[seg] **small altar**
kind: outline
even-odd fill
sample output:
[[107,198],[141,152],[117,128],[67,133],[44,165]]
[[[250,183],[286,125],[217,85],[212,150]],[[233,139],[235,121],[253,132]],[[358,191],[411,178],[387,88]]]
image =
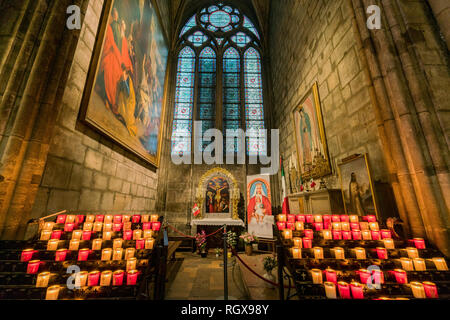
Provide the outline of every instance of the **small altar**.
[[[197,219],[191,221],[191,235],[194,236],[204,230],[206,234],[212,234],[225,225],[227,226],[227,231],[232,231],[238,233],[240,227],[245,228],[245,223],[241,219],[235,220],[237,219],[227,218],[222,219],[214,218],[207,218],[203,219]],[[223,233],[221,230],[212,236],[207,238],[207,248],[211,249],[218,248],[223,248]]]

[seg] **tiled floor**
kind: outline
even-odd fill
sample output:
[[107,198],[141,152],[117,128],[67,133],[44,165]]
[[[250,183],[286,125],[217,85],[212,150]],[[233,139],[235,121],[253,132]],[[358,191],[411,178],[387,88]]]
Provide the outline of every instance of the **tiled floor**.
[[[202,258],[195,253],[176,252],[177,258],[183,258],[184,260],[173,282],[168,284],[166,298],[168,300],[214,300],[223,299],[224,293],[224,276],[222,264],[224,257],[216,258],[215,255],[210,253],[207,258]],[[228,285],[229,299],[249,299],[245,291],[239,267],[234,258],[232,258],[229,264],[231,264],[228,268]]]

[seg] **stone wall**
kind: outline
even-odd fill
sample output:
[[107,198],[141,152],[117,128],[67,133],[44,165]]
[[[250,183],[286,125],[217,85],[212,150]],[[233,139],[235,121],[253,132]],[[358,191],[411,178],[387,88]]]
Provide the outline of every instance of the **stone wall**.
[[274,102],[273,114],[274,128],[280,128],[280,151],[286,167],[291,156],[293,161],[297,161],[292,111],[317,81],[318,85],[326,136],[333,174],[325,179],[328,188],[340,188],[336,165],[344,158],[356,153],[368,153],[374,180],[387,182],[387,175],[376,123],[364,72],[358,58],[355,35],[352,27],[351,10],[347,1],[311,1],[283,0],[272,2],[270,27],[270,52]]
[[62,108],[58,118],[45,169],[33,208],[32,217],[39,217],[54,212],[65,209],[71,212],[90,213],[131,213],[150,212],[155,209],[157,182],[157,170],[79,122],[78,118],[80,105],[86,79],[95,42],[103,1],[91,0],[86,13],[79,41],[73,61],[64,95]]

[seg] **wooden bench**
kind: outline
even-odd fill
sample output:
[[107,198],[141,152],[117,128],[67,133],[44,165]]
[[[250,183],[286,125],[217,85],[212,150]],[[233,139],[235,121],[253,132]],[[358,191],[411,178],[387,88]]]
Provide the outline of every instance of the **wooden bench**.
[[175,255],[176,251],[180,245],[181,245],[182,241],[169,241],[168,248],[168,252],[167,256],[169,261],[171,261],[175,260]]

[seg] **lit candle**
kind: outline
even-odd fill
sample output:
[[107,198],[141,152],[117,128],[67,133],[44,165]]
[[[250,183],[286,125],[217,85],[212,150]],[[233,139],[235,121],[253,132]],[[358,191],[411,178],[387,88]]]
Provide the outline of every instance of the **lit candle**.
[[386,249],[395,249],[395,244],[393,239],[383,239],[384,245]]
[[347,231],[343,230],[342,232],[341,230],[342,235],[342,239],[345,240],[352,240],[352,235],[351,231]]
[[314,214],[314,222],[319,223],[323,221],[322,215],[320,215],[316,214],[315,216]]
[[439,298],[437,288],[435,284],[431,282],[425,281],[427,282],[423,282],[423,285],[425,293],[427,298]]
[[392,238],[391,233],[391,231],[387,229],[384,229],[380,230],[381,234],[381,238],[384,239],[390,239]]
[[78,261],[87,261],[90,251],[91,250],[87,248],[83,248],[78,251]]
[[355,240],[360,240],[362,239],[361,235],[361,231],[359,230],[352,230],[352,239]]
[[414,258],[413,261],[415,270],[418,271],[426,271],[426,264],[424,259],[420,258]]
[[59,240],[53,239],[51,240],[49,240],[47,244],[47,251],[56,251],[58,248]]
[[341,222],[341,230],[346,231],[350,231],[350,226],[349,222]]
[[22,251],[21,258],[21,262],[27,262],[31,260],[33,255],[36,251],[33,249],[26,249]]
[[331,240],[332,238],[332,234],[331,230],[323,230],[323,238],[326,240]]
[[112,249],[110,248],[106,248],[102,250],[102,254],[101,259],[103,261],[107,261],[111,260],[112,253]]
[[322,216],[323,220],[323,222],[331,222],[331,215],[327,214]]
[[133,231],[131,230],[127,230],[125,231],[124,229],[123,234],[123,240],[132,240],[133,235]]
[[113,231],[116,232],[120,232],[122,230],[123,226],[123,224],[121,223],[114,223],[113,226]]
[[141,216],[139,215],[133,215],[132,218],[132,223],[139,223],[141,218]]
[[364,248],[360,247],[356,247],[355,249],[354,247],[355,256],[356,254],[356,259],[361,260],[367,259],[366,258],[366,252]]
[[132,221],[131,220],[131,216],[129,215],[123,215],[122,217],[122,221],[123,223],[128,222]]
[[83,223],[84,221],[84,217],[85,219],[84,215],[76,215],[75,224],[79,225]]
[[92,242],[92,249],[93,251],[97,251],[102,249],[102,244],[103,240],[101,239],[94,239]]
[[313,223],[313,215],[311,214],[307,214],[309,215],[305,215],[306,221],[306,223]]
[[363,230],[361,231],[362,239],[365,240],[372,240],[372,236],[371,231],[367,230]]
[[73,223],[66,223],[64,227],[64,231],[67,232],[72,232],[75,226],[75,224]]
[[71,223],[75,223],[76,217],[76,215],[67,215],[65,222],[65,224]]
[[84,287],[87,285],[88,273],[87,271],[82,271],[77,273],[76,272],[75,279],[75,283],[77,287]]
[[88,277],[88,286],[92,287],[93,286],[98,286],[100,277],[100,271],[90,271]]
[[151,222],[157,222],[159,217],[157,214],[152,214],[151,217]]
[[293,222],[287,222],[286,224],[287,228],[291,230],[295,230],[295,223]]
[[383,284],[384,282],[384,273],[380,270],[375,269],[372,271],[372,275],[375,283],[378,284]]
[[363,217],[364,220],[370,223],[371,222],[376,222],[376,216],[374,215],[370,215]]
[[70,240],[69,245],[69,250],[72,251],[78,251],[80,242],[79,240]]
[[127,272],[127,285],[136,285],[138,276],[138,271],[136,270],[131,270]]
[[332,220],[331,218],[332,222],[340,222],[340,215],[332,215]]
[[371,233],[372,240],[380,240],[380,231],[376,230],[372,230]]
[[406,270],[407,271],[414,271],[413,263],[411,259],[405,257],[401,257],[403,258],[400,258],[401,266],[402,264],[402,269]]
[[315,222],[314,225],[314,229],[317,231],[319,231],[323,230],[323,223],[321,222]]
[[332,225],[332,229],[335,230],[342,230],[342,226],[341,222],[333,222]]
[[315,259],[324,259],[323,252],[323,248],[321,247],[315,247],[313,248],[314,254]]
[[353,297],[353,299],[364,299],[364,286],[361,284],[356,282],[352,282],[350,286],[351,290],[351,293]]
[[95,215],[87,215],[86,218],[86,222],[88,222],[93,223],[95,220]]
[[343,222],[349,222],[349,216],[347,215],[340,215],[340,221]]
[[303,248],[312,248],[312,239],[304,237],[303,240]]
[[103,224],[104,220],[104,215],[96,215],[95,220],[97,222],[102,222]]
[[111,240],[112,236],[112,231],[104,231],[103,234],[102,238],[104,239],[102,240]]
[[359,274],[360,280],[362,284],[365,284],[372,283],[371,274],[367,269],[360,269],[357,273]]
[[72,233],[72,239],[79,240],[81,239],[82,235],[82,230],[74,230]]
[[117,238],[113,240],[113,249],[120,248],[122,248],[123,244],[123,240],[119,238]]
[[314,233],[312,229],[305,229],[304,232],[304,237],[306,238],[313,239],[314,237]]
[[52,234],[52,231],[48,230],[43,230],[41,233],[40,240],[43,241],[48,241],[50,238]]
[[98,221],[96,221],[93,225],[93,232],[100,232],[102,231],[103,223]]
[[297,221],[305,223],[306,221],[306,216],[304,215],[297,215],[296,218]]
[[424,249],[426,248],[424,239],[420,238],[415,238],[413,239],[415,247],[418,249]]
[[370,222],[369,225],[370,230],[375,231],[379,231],[379,226],[377,222]]
[[32,260],[28,262],[27,269],[27,274],[36,274],[38,271],[40,264],[40,260]]
[[159,231],[161,226],[161,222],[153,222],[152,225],[152,230],[157,231]]
[[359,217],[356,215],[350,215],[349,217],[349,221],[352,223],[358,223],[359,221]]
[[409,258],[413,259],[414,258],[419,258],[419,256],[417,248],[411,247],[407,247],[406,250]]
[[294,247],[302,248],[302,239],[297,237],[294,237],[293,239]]
[[378,258],[379,259],[388,259],[388,253],[386,248],[382,247],[377,247],[376,250]]
[[304,230],[304,222],[298,221],[296,221],[295,224],[295,228],[297,231]]
[[412,291],[414,297],[418,299],[425,299],[426,297],[426,296],[423,284],[419,282],[411,282],[410,285],[410,287]]
[[133,240],[138,240],[142,238],[142,230],[140,229],[136,229],[138,230],[134,230],[133,233]]
[[332,282],[327,282],[329,281],[325,282],[324,283],[324,284],[326,296],[329,299],[336,299],[337,297],[336,292],[336,288],[334,283]]
[[51,239],[55,239],[59,240],[60,239],[62,234],[62,230],[53,230],[51,234]]
[[394,272],[395,278],[398,284],[404,284],[408,283],[407,276],[407,274],[405,270],[399,269],[395,269]]
[[292,249],[292,253],[293,259],[301,259],[301,248],[295,247],[293,248]]
[[113,256],[113,260],[122,260],[123,253],[123,249],[121,248],[116,248],[115,250],[114,248]]
[[154,246],[154,241],[156,241],[152,238],[147,238],[149,239],[145,239],[145,249],[150,250],[152,250]]
[[[144,222],[142,225],[142,229],[145,230],[150,230],[152,225],[152,223],[150,222]],[[281,223],[284,225],[285,225],[285,223]]]
[[358,222],[351,222],[350,225],[351,230],[360,230],[360,226]]
[[444,258],[440,257],[436,257],[432,258],[432,260],[435,265],[436,269],[440,271],[448,271],[448,267]]
[[43,288],[48,287],[48,285],[50,277],[50,272],[43,272],[39,274],[38,275],[37,277],[36,288]]
[[127,272],[133,270],[137,269],[136,268],[137,260],[134,256],[133,258],[128,259],[126,263],[126,270]]
[[92,232],[90,231],[83,231],[82,238],[83,241],[89,241],[91,238]]
[[283,235],[285,239],[292,239],[292,230],[288,229],[284,229],[286,230],[283,230]]
[[103,230],[106,231],[112,231],[113,224],[111,223],[104,223],[104,227]]
[[113,215],[108,215],[110,214],[106,215],[105,215],[104,219],[104,223],[106,224],[108,223],[112,223],[113,221]]
[[110,286],[111,284],[112,275],[112,271],[106,270],[108,271],[104,271],[101,273],[100,286]]
[[358,223],[360,224],[360,230],[364,231],[365,230],[369,230],[369,223],[367,222],[362,222]]
[[134,248],[127,248],[125,251],[125,258],[123,259],[127,260],[134,257],[135,256],[135,252],[137,250]]
[[351,299],[350,291],[350,287],[347,282],[341,281],[339,283],[338,281],[338,286],[339,294],[342,299]]
[[332,230],[333,238],[333,240],[342,240],[342,231],[338,230]]
[[322,284],[323,281],[322,276],[322,271],[319,269],[312,269],[311,272],[311,274],[313,281],[314,284]]
[[345,252],[343,248],[339,247],[336,247],[332,250],[334,251],[335,259],[345,259]]
[[65,249],[60,249],[56,251],[55,256],[55,261],[64,261],[66,260],[67,252],[69,250]]
[[123,283],[124,271],[120,270],[118,270],[114,272],[113,277],[113,286],[121,286]]
[[136,240],[136,249],[139,250],[145,249],[145,240],[143,239],[138,239],[140,240]]
[[141,218],[141,222],[149,222],[150,220],[150,215],[142,215]]
[[55,223],[53,222],[45,222],[43,226],[43,230],[52,231]]
[[152,238],[153,234],[153,230],[143,230],[143,238],[146,239]]
[[327,282],[331,282],[336,284],[337,282],[337,274],[335,270],[328,268],[325,271],[326,280]]
[[58,215],[56,221],[57,224],[64,224],[66,220],[66,215]]
[[287,215],[287,222],[295,222],[295,215],[291,214],[287,214],[286,217]]
[[122,215],[115,215],[113,220],[114,224],[121,224],[122,222]]
[[46,300],[58,300],[58,299],[60,288],[59,284],[54,286],[48,287],[46,293]]

